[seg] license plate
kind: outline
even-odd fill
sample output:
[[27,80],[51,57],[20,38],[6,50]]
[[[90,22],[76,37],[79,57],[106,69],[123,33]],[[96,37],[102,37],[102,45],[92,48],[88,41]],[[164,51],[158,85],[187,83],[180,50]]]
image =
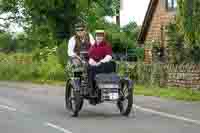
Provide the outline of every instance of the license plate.
[[119,85],[117,84],[99,84],[98,87],[101,88],[119,88]]
[[109,96],[110,100],[117,100],[119,97],[118,93],[110,93]]

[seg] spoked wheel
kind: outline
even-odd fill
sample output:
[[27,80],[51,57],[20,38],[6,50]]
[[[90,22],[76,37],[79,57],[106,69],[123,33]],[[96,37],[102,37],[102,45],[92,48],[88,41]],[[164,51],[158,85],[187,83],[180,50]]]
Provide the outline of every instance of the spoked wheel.
[[119,108],[120,112],[123,116],[129,116],[130,113],[132,108],[133,100],[133,89],[128,87],[128,84],[127,83],[123,84],[123,85],[121,89],[121,97],[117,103],[117,107]]
[[83,104],[83,99],[81,97],[79,92],[72,91],[74,90],[72,85],[69,83],[67,83],[66,86],[65,98],[65,102],[66,108],[72,116],[77,117],[79,112],[82,108]]

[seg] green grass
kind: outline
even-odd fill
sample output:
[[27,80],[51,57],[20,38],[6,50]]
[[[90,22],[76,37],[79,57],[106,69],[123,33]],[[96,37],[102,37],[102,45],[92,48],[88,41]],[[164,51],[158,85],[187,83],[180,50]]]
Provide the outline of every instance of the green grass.
[[51,80],[33,80],[30,82],[37,84],[44,84],[55,85],[64,86],[65,85],[65,81]]
[[53,80],[60,81],[64,81],[66,76],[64,70],[64,69],[61,64],[59,64],[57,57],[58,56],[53,55],[49,55],[47,59],[47,61],[37,62],[28,63],[24,64],[18,63],[14,57],[16,55],[10,55],[0,54],[0,80],[5,80],[24,81],[32,81],[36,80],[41,81],[55,81]]
[[136,85],[134,92],[134,94],[139,95],[150,96],[154,96],[164,98],[180,100],[187,101],[200,101],[200,91],[189,89],[184,88],[168,87],[164,88],[149,86],[148,87],[146,86]]

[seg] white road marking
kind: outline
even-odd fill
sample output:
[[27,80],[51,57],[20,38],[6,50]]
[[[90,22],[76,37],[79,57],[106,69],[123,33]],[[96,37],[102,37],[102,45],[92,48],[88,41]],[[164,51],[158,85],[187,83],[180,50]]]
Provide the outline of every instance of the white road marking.
[[1,112],[5,112],[6,111],[0,110],[0,114]]
[[6,109],[10,111],[17,111],[17,109],[3,105],[0,105],[0,108]]
[[195,124],[200,125],[200,121],[198,120],[196,120],[188,118],[182,116],[178,116],[173,114],[169,114],[164,112],[160,112],[152,109],[140,107],[141,106],[134,105],[136,109],[138,109],[144,112],[148,112],[159,115],[161,116],[170,118],[179,120],[189,122]]
[[46,122],[48,123],[43,124],[46,126],[51,127],[60,131],[64,133],[73,133],[71,132],[70,131],[63,128],[54,124],[50,123]]

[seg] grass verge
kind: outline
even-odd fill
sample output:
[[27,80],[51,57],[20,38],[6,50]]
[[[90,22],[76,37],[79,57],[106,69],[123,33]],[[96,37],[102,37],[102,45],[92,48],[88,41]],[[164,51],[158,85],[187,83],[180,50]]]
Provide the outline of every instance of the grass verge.
[[60,81],[56,80],[58,81],[52,80],[33,80],[32,83],[39,84],[44,84],[55,85],[64,86],[65,84],[65,82],[64,81]]
[[200,91],[189,89],[184,88],[170,87],[163,88],[154,86],[148,86],[136,85],[134,92],[137,95],[152,96],[164,98],[180,100],[187,101],[200,101]]

